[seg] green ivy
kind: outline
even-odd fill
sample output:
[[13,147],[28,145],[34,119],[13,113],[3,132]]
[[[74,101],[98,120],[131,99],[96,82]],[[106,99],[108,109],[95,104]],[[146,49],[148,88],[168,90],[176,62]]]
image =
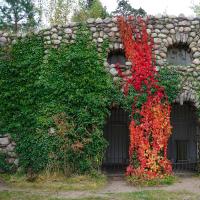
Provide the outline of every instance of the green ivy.
[[[118,85],[114,85],[112,78],[106,71],[103,66],[103,61],[106,56],[107,43],[103,43],[103,53],[98,54],[97,47],[91,40],[91,35],[87,29],[82,26],[77,33],[75,43],[61,46],[59,49],[50,49],[47,57],[44,57],[44,43],[41,37],[35,36],[27,37],[23,39],[19,39],[10,49],[0,49],[0,86],[1,90],[0,101],[0,125],[1,133],[10,133],[17,144],[16,150],[19,158],[21,168],[26,172],[38,172],[47,168],[51,170],[61,169],[66,173],[82,173],[89,172],[97,168],[101,165],[107,142],[103,136],[103,128],[106,119],[110,112],[110,107],[112,103],[116,103],[129,112],[135,96],[138,95],[132,87],[128,95],[124,96]],[[160,84],[164,87],[171,103],[178,93],[177,87],[179,82],[178,75],[173,71],[161,70],[159,77]],[[146,100],[146,96],[142,95],[138,100],[137,106],[139,109]]]
[[5,153],[0,152],[0,171],[1,169],[0,173],[1,171],[4,172],[13,172],[15,167],[14,166],[13,164],[8,164],[10,163],[6,162],[7,156]]
[[175,68],[171,67],[170,69],[166,67],[159,69],[158,80],[159,85],[163,86],[166,94],[168,98],[169,102],[170,103],[172,104],[176,98],[180,91],[181,75]]
[[[105,70],[103,66],[103,59],[105,55],[106,44],[103,43],[104,53],[98,55],[96,45],[90,39],[90,34],[85,28],[81,28],[77,34],[76,42],[73,44],[65,45],[57,49],[50,49],[48,56],[44,61],[44,49],[42,39],[34,36],[20,40],[8,51],[4,55],[2,49],[0,68],[0,85],[2,93],[0,100],[1,105],[0,112],[0,129],[5,133],[9,132],[17,143],[17,150],[20,160],[20,166],[26,171],[38,172],[48,167],[52,169],[57,168],[66,169],[66,164],[74,172],[78,172],[83,173],[98,168],[102,161],[105,149],[107,143],[103,136],[103,127],[106,118],[110,111],[109,107],[112,101],[112,94],[115,90],[111,76]],[[53,134],[49,131],[52,127],[55,131]]]
[[[41,74],[37,84],[43,89],[43,95],[40,107],[41,116],[38,120],[42,126],[47,127],[51,124],[52,126],[52,116],[58,113],[65,113],[67,118],[67,122],[74,128],[64,134],[68,141],[67,158],[70,163],[72,163],[74,170],[80,172],[84,172],[98,167],[101,163],[107,142],[105,140],[103,136],[103,127],[106,118],[109,113],[109,107],[112,102],[112,91],[115,90],[111,76],[106,72],[103,66],[103,60],[104,54],[99,55],[95,44],[91,42],[89,32],[82,27],[76,35],[76,40],[74,44],[64,45],[57,50],[53,49],[49,52],[47,60],[43,65]],[[77,143],[84,146],[75,152],[71,147]]]

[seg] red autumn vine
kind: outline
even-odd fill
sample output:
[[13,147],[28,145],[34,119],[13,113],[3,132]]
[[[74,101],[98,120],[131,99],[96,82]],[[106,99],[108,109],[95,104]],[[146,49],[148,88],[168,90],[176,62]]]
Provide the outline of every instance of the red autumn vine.
[[[144,178],[151,179],[157,177],[162,177],[163,175],[170,174],[172,170],[171,164],[167,157],[167,143],[171,133],[170,116],[170,106],[169,104],[163,88],[158,85],[158,81],[156,80],[157,74],[155,63],[155,59],[152,52],[153,46],[153,39],[147,34],[146,23],[140,18],[133,18],[131,15],[127,20],[123,17],[118,17],[118,23],[121,39],[124,46],[126,58],[132,62],[131,70],[131,75],[127,77],[123,73],[117,64],[116,67],[118,74],[122,77],[124,84],[123,88],[124,90],[124,94],[127,95],[131,87],[136,91],[137,95],[134,99],[134,102],[132,106],[132,117],[129,129],[130,129],[130,145],[129,149],[130,163],[127,169],[127,175],[132,175]],[[140,108],[137,107],[137,100],[144,94],[146,94],[146,99]]]

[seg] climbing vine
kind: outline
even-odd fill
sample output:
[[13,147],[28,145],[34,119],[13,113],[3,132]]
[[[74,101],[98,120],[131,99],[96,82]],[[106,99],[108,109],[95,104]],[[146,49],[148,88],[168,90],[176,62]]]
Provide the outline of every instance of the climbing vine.
[[129,150],[130,164],[127,168],[127,175],[133,175],[142,178],[149,179],[161,177],[172,172],[171,164],[167,157],[167,143],[171,133],[170,116],[170,105],[163,86],[158,83],[158,73],[155,66],[155,58],[152,52],[153,46],[153,41],[146,31],[146,23],[140,18],[129,17],[127,20],[123,17],[118,17],[118,25],[120,30],[120,34],[125,51],[126,58],[132,62],[131,71],[131,76],[125,76],[118,65],[115,66],[124,83],[123,86],[124,95],[127,96],[130,90],[134,91],[135,93],[132,105],[131,121],[129,129],[130,129],[130,145]]
[[[91,35],[87,28],[83,27],[79,27],[76,36],[76,41],[72,44],[63,45],[58,49],[49,49],[48,55],[44,59],[44,41],[38,36],[32,36],[20,39],[8,49],[0,49],[0,85],[1,91],[0,102],[2,106],[0,108],[0,127],[1,133],[10,133],[12,137],[17,143],[16,149],[19,159],[20,169],[29,174],[35,174],[46,169],[63,171],[66,175],[70,173],[81,173],[90,172],[98,168],[101,164],[105,149],[107,143],[103,136],[103,127],[105,120],[109,113],[109,107],[112,102],[112,91],[115,91],[111,76],[106,72],[103,66],[103,61],[106,51],[106,44],[102,44],[103,53],[98,55],[97,46],[90,39]],[[0,165],[4,163],[4,157],[0,155]]]

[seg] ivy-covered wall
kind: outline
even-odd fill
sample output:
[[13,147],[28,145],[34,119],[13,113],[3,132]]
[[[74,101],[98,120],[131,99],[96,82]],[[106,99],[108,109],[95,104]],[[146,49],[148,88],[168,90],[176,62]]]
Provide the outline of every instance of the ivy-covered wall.
[[[189,53],[191,57],[191,63],[183,66],[180,65],[175,67],[184,75],[184,83],[182,86],[182,94],[176,99],[181,103],[188,100],[194,102],[196,107],[199,108],[198,97],[196,91],[199,87],[200,73],[200,18],[188,18],[182,15],[178,17],[174,16],[159,16],[150,16],[147,22],[148,33],[150,33],[154,40],[155,46],[154,52],[156,56],[156,63],[158,67],[168,66],[168,49],[173,46],[182,45]],[[97,49],[100,53],[102,51],[101,47],[104,40],[107,39],[109,42],[109,50],[112,51],[123,49],[117,25],[117,18],[107,18],[105,19],[88,19],[86,24],[90,29],[92,33],[92,39],[97,45]],[[80,24],[72,22],[63,26],[56,26],[43,30],[42,30],[35,34],[44,37],[45,53],[47,55],[50,47],[57,48],[62,44],[74,43],[79,25]],[[6,33],[0,32],[0,44],[5,45],[15,43],[17,37],[22,37],[20,36],[10,35]],[[117,79],[117,73],[113,65],[110,65],[105,61],[104,65],[109,72],[113,75],[114,79]],[[130,73],[129,69],[131,64],[127,60],[125,69],[128,76]]]
[[[65,77],[62,72],[68,64],[68,66],[74,66],[72,60],[78,62],[77,58],[73,52],[74,50],[78,54],[80,46],[84,49],[84,45],[86,41],[83,40],[85,35],[80,36],[80,24],[74,23],[70,23],[63,26],[56,26],[34,33],[34,38],[40,38],[36,46],[32,49],[31,47],[37,39],[33,41],[29,41],[21,46],[18,44],[17,40],[23,41],[24,35],[10,35],[6,33],[0,32],[0,43],[1,47],[5,48],[11,45],[15,46],[9,59],[16,58],[16,63],[11,62],[10,71],[1,71],[0,76],[13,76],[17,66],[21,69],[23,73],[28,73],[27,80],[24,80],[22,74],[15,74],[20,80],[18,84],[12,79],[13,82],[5,81],[2,83],[11,84],[10,92],[6,98],[11,99],[10,109],[16,109],[16,103],[18,109],[27,108],[25,116],[20,116],[16,114],[12,115],[12,120],[24,119],[31,131],[37,131],[36,135],[33,134],[30,138],[26,139],[25,135],[27,130],[22,129],[20,134],[21,138],[14,138],[14,140],[19,139],[24,139],[28,146],[17,147],[17,151],[22,153],[28,149],[31,153],[33,147],[46,153],[50,152],[50,148],[54,147],[53,152],[58,151],[56,141],[50,136],[54,133],[56,128],[60,130],[60,137],[64,137],[65,140],[69,138],[73,141],[69,145],[74,147],[76,151],[82,149],[79,136],[70,138],[72,136],[62,136],[62,130],[66,128],[62,126],[62,121],[66,121],[66,117],[69,117],[70,127],[74,126],[70,117],[77,119],[75,126],[77,131],[77,123],[88,125],[86,131],[91,130],[96,131],[95,137],[99,138],[103,134],[98,132],[102,126],[108,110],[107,106],[111,103],[111,98],[107,98],[109,89],[113,90],[111,82],[107,82],[106,87],[102,88],[99,85],[95,88],[102,91],[103,97],[106,97],[102,103],[105,110],[99,114],[101,119],[98,118],[92,123],[97,125],[98,128],[91,127],[89,120],[94,119],[94,113],[90,115],[79,107],[76,112],[72,111],[70,116],[61,115],[54,118],[53,123],[55,127],[49,130],[45,135],[41,134],[41,129],[30,129],[38,123],[44,127],[48,127],[52,120],[46,120],[48,114],[54,114],[59,113],[63,109],[69,113],[71,108],[76,108],[76,104],[71,105],[67,108],[64,107],[71,97],[67,94],[75,85],[65,85],[66,78],[72,79],[71,74],[79,76],[84,73],[93,74],[93,79],[98,73],[97,77],[101,77],[102,70],[91,67],[103,65],[113,78],[114,82],[118,81],[120,78],[114,64],[108,64],[106,57],[105,44],[108,40],[109,45],[107,53],[112,52],[123,51],[123,47],[120,37],[116,18],[107,18],[105,19],[88,19],[86,25],[89,29],[91,34],[89,40],[94,42],[96,45],[91,54],[80,54],[84,57],[94,58],[90,64],[80,61],[74,70],[65,72]],[[178,70],[182,74],[181,91],[177,97],[176,102],[192,101],[198,109],[200,105],[199,103],[200,59],[200,18],[188,18],[182,15],[178,17],[174,16],[150,16],[147,22],[147,30],[154,40],[154,53],[156,57],[156,64],[158,68],[166,68]],[[190,64],[185,65],[170,65],[168,61],[170,59],[169,48],[175,48],[183,47],[184,52],[188,52]],[[34,163],[40,163],[40,159],[44,160],[46,165],[60,158],[52,156],[52,160],[46,160],[46,158],[41,152],[35,151],[35,156],[24,154],[23,156],[24,160],[22,160],[25,168],[29,169],[31,162],[34,167]],[[89,160],[88,163],[79,163],[78,167],[82,166],[84,171],[84,167],[90,165],[95,160],[98,164],[100,156],[95,158],[95,152],[103,153],[103,149],[92,149],[88,147],[88,153],[91,157],[84,160]],[[130,76],[131,63],[127,60],[125,64],[120,66],[125,75]],[[26,96],[36,97],[32,103],[36,105],[35,108],[26,103]],[[74,158],[74,163],[80,161],[83,155],[80,150],[79,156]],[[18,93],[23,97],[21,101],[15,102],[15,97],[18,98]],[[90,82],[90,88],[85,87],[85,92],[92,89],[93,82]],[[26,66],[29,65],[35,70],[30,73]],[[40,93],[36,93],[35,87],[43,88]],[[45,166],[35,166],[35,171],[42,169]],[[102,140],[97,140],[101,143],[102,147],[106,145],[106,142]],[[84,97],[84,89],[79,98],[89,98],[89,96]],[[91,100],[88,105],[92,107],[96,101]],[[79,128],[80,133],[84,135],[85,128]],[[51,145],[44,145],[46,140],[51,141]],[[90,111],[95,113],[95,109],[99,110],[98,105]],[[30,52],[26,51],[26,45],[30,45]],[[54,93],[54,89],[62,88],[63,89]],[[62,146],[62,141],[60,146],[67,151],[67,146]],[[97,63],[98,55],[101,55],[100,62]],[[25,52],[28,53],[26,58],[22,56]],[[76,85],[81,84],[75,78]],[[75,117],[85,113],[81,118]],[[96,139],[88,137],[88,141]],[[69,46],[66,49],[62,47],[64,45]],[[53,113],[47,113],[53,108]],[[19,124],[15,124],[16,131]],[[20,57],[19,48],[22,48]],[[87,71],[86,66],[91,66]],[[38,158],[37,162],[35,162],[34,158]],[[63,104],[58,105],[61,100]],[[78,99],[74,99],[74,102],[78,101]],[[32,120],[37,118],[37,122]],[[71,134],[74,129],[70,129]],[[101,124],[97,123],[99,119]],[[5,69],[2,64],[1,68]],[[52,82],[44,82],[48,80]],[[62,98],[58,98],[61,94]],[[84,99],[80,102],[84,103]],[[44,106],[48,104],[48,108]],[[28,145],[32,145],[30,149]],[[42,67],[37,68],[38,65]],[[67,96],[66,100],[64,94]],[[42,106],[40,102],[44,103]],[[41,143],[36,141],[43,141]],[[73,157],[66,159],[73,159]]]

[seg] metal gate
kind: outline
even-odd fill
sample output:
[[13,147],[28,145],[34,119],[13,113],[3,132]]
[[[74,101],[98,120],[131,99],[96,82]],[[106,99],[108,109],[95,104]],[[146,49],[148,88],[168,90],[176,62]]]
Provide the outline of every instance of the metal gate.
[[182,170],[192,171],[196,170],[197,166],[197,124],[196,120],[195,109],[193,105],[188,102],[182,105],[178,104],[172,104],[171,118],[172,130],[172,134],[169,140],[168,147],[168,157],[171,162],[172,162],[174,171],[184,171]]
[[129,157],[128,153],[129,145],[129,118],[128,113],[126,113],[123,109],[117,108],[113,108],[111,111],[111,115],[107,121],[107,122],[104,128],[104,136],[106,140],[107,140],[109,144],[106,151],[104,158],[102,167],[104,171],[105,170],[112,173],[117,172],[124,170],[127,165],[128,165]]

